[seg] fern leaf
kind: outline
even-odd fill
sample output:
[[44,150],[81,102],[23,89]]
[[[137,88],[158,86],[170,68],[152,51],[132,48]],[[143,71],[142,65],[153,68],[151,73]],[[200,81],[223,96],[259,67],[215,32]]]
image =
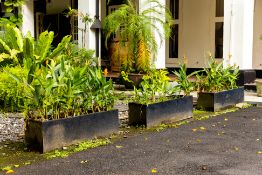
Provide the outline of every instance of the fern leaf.
[[140,71],[145,71],[149,69],[150,67],[150,53],[143,39],[140,39],[138,44],[138,48],[136,64],[137,69],[140,73]]

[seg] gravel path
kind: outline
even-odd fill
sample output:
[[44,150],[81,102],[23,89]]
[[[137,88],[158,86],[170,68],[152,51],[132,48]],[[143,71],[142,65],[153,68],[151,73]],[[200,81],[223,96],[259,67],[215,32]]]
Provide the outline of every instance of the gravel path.
[[23,130],[24,126],[24,122],[22,114],[19,113],[15,114],[9,113],[11,114],[0,114],[0,142],[9,141],[17,141],[22,139],[24,134]]

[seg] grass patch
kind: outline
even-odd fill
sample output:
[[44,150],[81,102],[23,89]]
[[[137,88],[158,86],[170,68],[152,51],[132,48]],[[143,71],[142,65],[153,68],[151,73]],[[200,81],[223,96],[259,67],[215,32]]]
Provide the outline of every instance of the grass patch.
[[90,140],[83,142],[79,143],[78,145],[72,146],[69,147],[63,150],[57,150],[49,152],[44,154],[44,157],[48,159],[52,159],[55,158],[60,157],[64,158],[69,156],[70,154],[83,151],[89,149],[98,147],[107,145],[111,143],[111,141],[110,140],[106,138],[107,139],[98,139]]

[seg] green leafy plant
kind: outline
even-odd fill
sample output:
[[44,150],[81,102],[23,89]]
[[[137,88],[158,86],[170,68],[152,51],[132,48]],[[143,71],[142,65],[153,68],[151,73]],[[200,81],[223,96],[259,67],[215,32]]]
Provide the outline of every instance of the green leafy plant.
[[75,66],[81,66],[85,65],[90,66],[97,66],[98,64],[98,60],[95,56],[94,58],[95,51],[93,50],[87,50],[84,48],[79,48],[77,44],[71,43],[68,43],[64,52],[66,58],[65,58],[68,62],[69,60],[71,64]]
[[62,59],[58,64],[53,59],[47,67],[43,67],[33,74],[34,78],[30,85],[24,78],[23,80],[10,73],[10,75],[20,83],[24,84],[25,88],[25,94],[28,99],[26,105],[25,115],[30,118],[41,119],[43,120],[64,118],[76,116],[93,112],[97,112],[109,110],[113,107],[115,99],[113,95],[113,86],[112,81],[107,81],[100,69],[85,66],[83,67],[77,67],[71,66],[69,62],[67,62]]
[[204,69],[202,74],[196,76],[197,78],[196,84],[198,92],[215,92],[237,88],[237,86],[236,81],[239,75],[239,71],[238,67],[234,66],[229,66],[226,68],[223,67],[223,62],[219,63],[218,63],[212,58],[211,57],[208,68],[204,68]]
[[6,25],[9,25],[13,27],[17,27],[21,26],[22,22],[22,17],[24,17],[20,14],[15,14],[14,11],[17,10],[17,12],[19,8],[21,8],[24,3],[24,0],[6,0],[2,3],[1,7],[5,9],[5,13],[9,13],[10,17],[1,17],[0,20],[0,26],[4,28],[5,28]]
[[25,77],[18,76],[12,71],[8,69],[4,69],[6,73],[18,82],[19,86],[24,87],[24,92],[23,93],[25,97],[24,103],[25,115],[30,118],[43,119],[42,120],[64,118],[84,114],[109,110],[113,107],[115,98],[113,94],[113,86],[112,81],[107,81],[101,70],[96,67],[96,60],[93,56],[94,52],[83,49],[78,49],[76,45],[70,43],[71,36],[65,36],[56,48],[52,49],[51,45],[54,37],[54,32],[42,32],[36,42],[29,33],[24,37],[20,36],[21,32],[16,28],[11,28],[7,33],[15,43],[9,43],[9,40],[0,40],[1,47],[4,54],[8,55],[12,62],[10,65],[18,65],[23,69],[26,74]]
[[164,101],[170,98],[170,97],[173,98],[173,95],[177,92],[177,88],[171,87],[170,83],[169,85],[169,81],[168,72],[165,70],[161,70],[151,69],[147,74],[143,76],[143,80],[141,84],[141,88],[140,89],[134,88],[135,93],[133,101],[136,102],[143,104],[147,104],[154,103],[162,101]]
[[179,71],[175,71],[173,72],[176,76],[177,80],[176,80],[178,84],[179,90],[183,91],[184,95],[188,96],[189,94],[190,96],[190,92],[194,91],[195,87],[195,83],[192,81],[190,81],[190,79],[193,75],[194,76],[200,72],[202,71],[196,71],[188,75],[187,74],[187,69],[186,64],[182,64],[181,66],[180,64],[180,68]]
[[[127,52],[125,57],[122,63],[122,70],[129,72],[146,72],[150,67],[152,63],[150,59],[155,57],[158,49],[158,45],[155,33],[162,39],[170,36],[170,27],[172,18],[169,11],[161,3],[156,0],[150,0],[146,1],[144,5],[145,9],[139,10],[136,9],[136,5],[130,0],[126,0],[127,3],[122,5],[119,9],[110,14],[104,19],[103,26],[105,37],[106,46],[111,37],[117,34],[118,37],[121,44],[118,50],[127,48]],[[160,28],[163,28],[163,33],[162,30]]]

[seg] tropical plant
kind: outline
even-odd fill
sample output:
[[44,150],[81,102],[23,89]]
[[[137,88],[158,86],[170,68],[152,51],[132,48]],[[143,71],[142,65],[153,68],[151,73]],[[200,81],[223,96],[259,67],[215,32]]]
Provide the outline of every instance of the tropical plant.
[[122,69],[127,72],[146,72],[150,68],[151,64],[151,58],[155,58],[158,48],[158,44],[156,40],[156,33],[161,40],[170,36],[171,16],[169,11],[159,1],[155,0],[147,0],[143,7],[148,7],[142,10],[138,10],[132,0],[126,0],[127,3],[122,5],[121,7],[110,14],[106,17],[103,23],[103,27],[105,35],[106,48],[109,41],[110,43],[110,39],[113,35],[117,34],[118,37],[121,44],[120,43],[119,49],[128,48],[126,56],[123,60],[122,65]]
[[190,94],[190,92],[194,91],[195,87],[195,83],[191,80],[190,82],[190,78],[201,72],[202,71],[197,71],[190,73],[192,74],[187,75],[187,68],[186,64],[182,64],[181,66],[180,64],[180,68],[179,71],[175,71],[173,72],[176,76],[177,79],[176,80],[178,84],[179,89],[181,92],[182,90],[185,96],[191,95]]
[[208,68],[204,68],[203,73],[196,76],[197,78],[196,84],[198,92],[215,92],[237,88],[237,86],[236,81],[239,75],[239,71],[238,67],[234,66],[229,66],[226,68],[223,67],[223,62],[219,63],[217,63],[215,59],[211,58],[209,64]]
[[25,106],[25,116],[29,118],[39,119],[43,120],[64,118],[76,116],[83,114],[87,114],[91,112],[97,112],[109,110],[113,107],[115,98],[113,94],[113,86],[112,81],[107,81],[103,75],[101,70],[94,67],[92,68],[87,66],[79,67],[72,66],[71,64],[63,59],[61,59],[58,63],[52,59],[46,67],[43,67],[33,74],[34,78],[33,81],[29,84],[26,79],[22,79],[9,72],[9,75],[15,79],[16,81],[25,86],[24,92],[28,100]]
[[77,44],[73,43],[69,43],[66,47],[64,54],[66,58],[65,58],[68,62],[69,60],[71,64],[75,66],[81,66],[85,65],[96,66],[98,65],[98,60],[95,56],[94,58],[95,51],[93,50],[87,50],[84,48],[79,48]]
[[135,86],[134,89],[135,93],[133,101],[136,102],[143,104],[147,104],[154,103],[162,101],[164,101],[170,98],[174,98],[174,96],[176,93],[178,89],[176,87],[172,87],[172,86],[169,82],[168,71],[164,70],[150,69],[147,74],[143,76],[143,80],[141,84],[141,88],[139,89],[138,90]]

